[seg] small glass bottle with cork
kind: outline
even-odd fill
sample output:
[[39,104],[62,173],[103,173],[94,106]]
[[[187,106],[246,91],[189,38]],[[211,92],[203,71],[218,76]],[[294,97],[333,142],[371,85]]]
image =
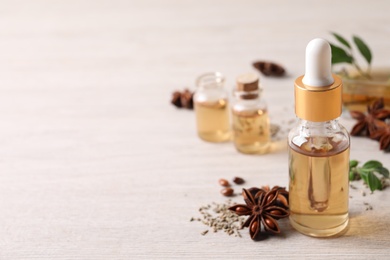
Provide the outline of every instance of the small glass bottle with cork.
[[230,140],[231,135],[230,130],[228,95],[224,88],[225,78],[220,72],[213,72],[204,74],[198,77],[196,81],[197,89],[194,96],[194,105],[196,116],[198,136],[203,140],[210,142],[222,142]]
[[262,90],[259,86],[259,77],[254,73],[247,73],[237,77],[235,91],[234,89],[235,102],[232,108],[233,120],[233,136],[236,149],[240,152],[248,154],[264,154],[268,152],[270,148],[270,124],[266,104],[261,98],[261,94]]

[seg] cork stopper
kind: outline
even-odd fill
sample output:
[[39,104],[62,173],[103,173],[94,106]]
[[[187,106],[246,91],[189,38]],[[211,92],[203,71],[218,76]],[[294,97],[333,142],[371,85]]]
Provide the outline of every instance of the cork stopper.
[[254,73],[245,73],[247,74],[243,74],[237,77],[236,81],[237,85],[237,90],[240,91],[248,92],[255,91],[259,89],[259,77]]
[[241,75],[237,77],[236,82],[236,90],[241,93],[239,94],[239,98],[248,100],[251,99],[255,99],[259,97],[259,77],[254,73],[247,73]]

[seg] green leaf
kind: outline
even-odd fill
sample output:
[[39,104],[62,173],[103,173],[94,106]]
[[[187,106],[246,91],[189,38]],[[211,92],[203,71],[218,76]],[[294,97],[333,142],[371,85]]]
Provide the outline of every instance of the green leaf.
[[381,182],[378,178],[374,173],[370,172],[367,176],[367,183],[369,187],[372,192],[375,190],[381,190],[382,188],[382,186]]
[[343,49],[339,47],[332,44],[330,44],[331,48],[332,56],[332,64],[343,63],[352,63],[353,59],[351,55],[347,54],[347,52]]
[[333,36],[341,43],[348,48],[351,49],[351,45],[349,43],[345,38],[340,35],[336,33],[332,32]]
[[367,162],[363,165],[364,170],[365,169],[369,169],[373,170],[377,169],[382,168],[382,163],[378,161],[372,160],[371,160]]
[[358,165],[358,161],[356,160],[351,160],[349,164],[350,168],[356,167]]
[[377,168],[376,171],[382,175],[387,178],[389,178],[389,176],[390,174],[388,169],[384,167],[380,167],[382,168]]
[[357,36],[353,36],[354,43],[355,43],[358,48],[358,49],[362,55],[366,60],[369,63],[367,64],[371,64],[372,56],[371,52],[369,48],[365,42],[360,38]]
[[370,172],[362,171],[359,169],[359,171],[358,171],[361,177],[366,184],[368,184],[368,173]]
[[354,181],[355,179],[355,172],[354,171],[350,171],[349,174],[349,179],[350,181]]

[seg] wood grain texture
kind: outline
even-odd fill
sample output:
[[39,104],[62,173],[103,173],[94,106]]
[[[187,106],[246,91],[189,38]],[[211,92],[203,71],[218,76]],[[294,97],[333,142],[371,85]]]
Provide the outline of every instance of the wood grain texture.
[[[362,197],[359,190],[352,190],[350,203],[351,223],[348,232],[342,237],[335,239],[313,239],[295,232],[287,222],[283,222],[283,235],[258,243],[252,242],[244,230],[242,240],[222,233],[199,235],[207,227],[189,221],[192,216],[198,217],[198,207],[214,201],[223,202],[217,181],[222,177],[229,179],[237,175],[246,179],[246,186],[273,185],[287,186],[287,154],[285,149],[262,156],[247,156],[237,153],[231,143],[213,144],[203,142],[196,138],[194,112],[175,109],[169,103],[171,91],[187,87],[194,88],[195,77],[204,72],[218,70],[227,75],[227,87],[232,88],[236,75],[252,70],[250,63],[256,59],[268,59],[284,64],[289,76],[282,79],[261,78],[273,123],[284,124],[293,117],[293,80],[304,72],[304,50],[308,41],[315,37],[331,38],[328,32],[333,31],[348,35],[357,34],[368,41],[374,52],[374,64],[381,66],[389,65],[390,5],[389,1],[315,1],[180,1],[176,0],[158,1],[78,0],[1,1],[0,23],[0,259],[138,259],[142,258],[197,259],[223,258],[244,259],[288,258],[307,259],[387,259],[390,238],[390,190]],[[389,155],[379,151],[377,142],[352,137],[351,157],[363,161],[374,158],[390,166]],[[354,124],[352,120],[341,118],[348,129]],[[366,211],[364,201],[373,205],[373,211]]]

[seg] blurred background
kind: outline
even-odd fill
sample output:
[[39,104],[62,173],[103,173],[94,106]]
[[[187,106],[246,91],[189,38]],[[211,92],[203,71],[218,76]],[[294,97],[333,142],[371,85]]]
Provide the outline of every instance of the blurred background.
[[[205,143],[197,138],[193,112],[175,109],[170,103],[171,92],[186,88],[195,89],[195,78],[206,71],[220,71],[227,76],[226,88],[231,90],[237,75],[253,70],[251,63],[256,60],[269,60],[282,64],[288,73],[283,79],[260,76],[272,122],[293,119],[293,85],[295,78],[304,73],[304,56],[306,44],[315,37],[334,40],[329,32],[337,32],[348,38],[358,35],[366,41],[373,52],[373,66],[390,66],[390,2],[385,0],[309,1],[299,0],[257,1],[241,0],[202,1],[178,0],[153,1],[147,0],[20,0],[14,1],[2,0],[0,4],[0,212],[0,259],[129,259],[133,256],[146,257],[201,256],[205,258],[221,256],[248,257],[284,249],[285,256],[299,256],[302,251],[314,255],[322,242],[295,235],[289,246],[280,247],[275,244],[254,248],[250,241],[211,237],[207,240],[198,239],[201,227],[187,223],[201,203],[221,199],[216,182],[221,176],[228,178],[240,174],[253,186],[261,183],[287,185],[287,152],[283,151],[261,157],[238,154],[231,143],[218,145]],[[363,160],[376,159],[388,162],[388,156],[378,150],[378,143],[370,140],[352,139],[351,157]],[[328,248],[338,248],[340,255],[348,253],[375,236],[369,234],[361,239],[325,242]],[[385,233],[388,223],[381,222],[375,227],[388,243]],[[345,119],[343,123],[350,129],[354,121]],[[379,253],[387,251],[380,243],[376,248]]]

